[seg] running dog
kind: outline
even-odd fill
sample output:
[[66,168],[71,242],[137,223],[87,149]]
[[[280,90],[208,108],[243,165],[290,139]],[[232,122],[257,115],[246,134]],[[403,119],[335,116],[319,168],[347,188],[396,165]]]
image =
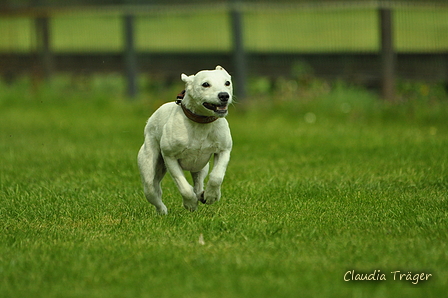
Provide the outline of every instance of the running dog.
[[[232,139],[228,123],[225,117],[228,113],[228,106],[232,103],[233,93],[231,77],[224,68],[218,66],[213,70],[204,70],[189,76],[182,74],[181,78],[185,83],[185,91],[179,96],[177,101],[164,104],[152,114],[147,123],[144,132],[145,140],[138,154],[138,163],[146,198],[156,209],[159,214],[168,214],[168,209],[162,201],[161,181],[168,170],[181,194],[183,199],[183,205],[187,210],[196,211],[199,201],[205,204],[212,204],[221,198],[221,187],[229,160],[232,147]],[[209,172],[209,162],[214,155],[213,169],[210,173],[207,185],[204,192],[204,180]],[[189,184],[183,172],[190,171],[193,179],[193,187]]]

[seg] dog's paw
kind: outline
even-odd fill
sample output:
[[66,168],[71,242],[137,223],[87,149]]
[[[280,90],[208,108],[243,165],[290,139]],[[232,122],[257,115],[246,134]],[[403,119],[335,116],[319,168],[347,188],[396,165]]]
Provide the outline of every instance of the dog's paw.
[[156,208],[157,214],[160,215],[167,215],[168,213],[167,207],[164,205],[161,206],[157,208],[156,206]]
[[192,212],[196,210],[198,206],[198,200],[185,200],[184,198],[183,204],[184,208]]
[[206,204],[210,205],[220,200],[221,194],[221,193],[220,189],[213,189],[211,190],[207,189],[204,194],[204,197],[202,202]]

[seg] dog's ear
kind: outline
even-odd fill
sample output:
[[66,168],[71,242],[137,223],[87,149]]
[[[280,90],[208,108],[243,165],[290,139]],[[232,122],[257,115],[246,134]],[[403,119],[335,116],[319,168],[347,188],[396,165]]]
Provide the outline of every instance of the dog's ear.
[[222,70],[223,71],[230,76],[228,73],[222,66],[218,65],[217,65],[215,69],[216,70]]
[[181,80],[185,82],[185,83],[189,83],[193,81],[194,75],[187,76],[186,74],[182,73],[181,76]]

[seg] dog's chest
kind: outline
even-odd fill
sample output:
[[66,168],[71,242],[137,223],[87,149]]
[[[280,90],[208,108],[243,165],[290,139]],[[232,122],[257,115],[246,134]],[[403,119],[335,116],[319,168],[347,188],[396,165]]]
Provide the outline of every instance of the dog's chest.
[[177,159],[184,170],[191,171],[199,171],[207,164],[213,154],[220,152],[226,148],[226,136],[223,131],[219,131],[204,129],[199,129],[189,130],[179,129],[178,131],[165,134],[161,141],[161,149],[164,155],[173,157]]
[[219,144],[209,139],[203,139],[192,142],[180,142],[175,145],[178,147],[177,153],[175,157],[178,159],[181,166],[184,170],[191,171],[198,171],[202,169],[209,161],[212,155],[213,154],[219,152]]
[[200,171],[209,161],[211,157],[212,153],[208,150],[195,151],[191,150],[186,150],[185,153],[187,154],[182,154],[182,156],[178,159],[179,163],[183,170],[195,172]]

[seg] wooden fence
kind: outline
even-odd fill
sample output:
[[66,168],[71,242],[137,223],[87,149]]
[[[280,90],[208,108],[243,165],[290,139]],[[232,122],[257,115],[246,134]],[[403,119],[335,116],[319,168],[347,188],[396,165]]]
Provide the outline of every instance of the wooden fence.
[[224,7],[229,15],[232,39],[231,51],[225,52],[144,52],[137,52],[135,44],[135,16],[142,12],[140,7],[129,7],[113,8],[122,14],[123,21],[124,45],[122,53],[58,53],[52,51],[51,31],[49,21],[53,16],[59,14],[61,10],[44,9],[24,11],[0,11],[0,17],[25,16],[34,18],[37,40],[37,49],[34,53],[0,52],[0,71],[5,78],[12,77],[18,73],[33,72],[48,78],[56,71],[80,73],[119,71],[125,73],[128,83],[128,94],[132,97],[138,94],[137,77],[139,73],[151,73],[165,78],[178,77],[180,72],[195,72],[199,69],[209,68],[215,64],[224,64],[231,71],[235,81],[236,93],[241,98],[246,96],[247,76],[252,75],[259,75],[271,77],[291,75],[292,69],[296,64],[305,63],[313,69],[315,75],[330,79],[338,78],[380,89],[385,100],[394,100],[396,77],[447,83],[448,73],[448,51],[435,53],[396,53],[394,49],[393,14],[394,6],[376,5],[381,43],[380,49],[377,53],[349,52],[327,53],[290,53],[272,52],[264,53],[245,50],[243,32],[245,7],[240,5],[229,5]]

